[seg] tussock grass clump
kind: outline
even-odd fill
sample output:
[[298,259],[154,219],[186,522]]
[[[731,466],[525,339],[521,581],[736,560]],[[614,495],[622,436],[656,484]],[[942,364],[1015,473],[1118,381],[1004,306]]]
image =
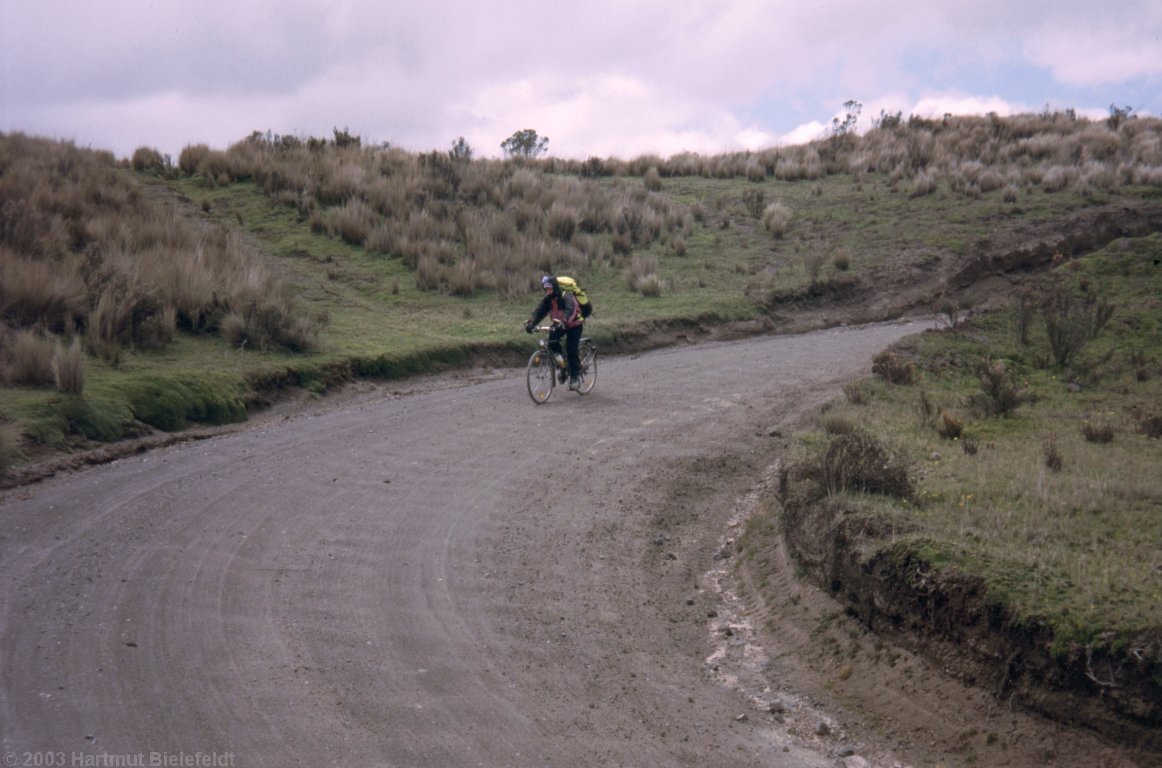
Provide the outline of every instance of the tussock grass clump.
[[169,164],[167,158],[160,152],[153,148],[143,146],[136,149],[132,155],[131,166],[135,171],[142,172],[154,172],[163,173],[169,170]]
[[631,289],[640,293],[644,296],[656,297],[661,295],[662,289],[662,281],[658,273],[658,260],[652,256],[634,256],[626,273],[627,284]]
[[825,260],[824,254],[818,252],[810,251],[803,254],[801,260],[806,274],[811,284],[815,285],[819,280]]
[[937,187],[936,177],[932,174],[925,171],[918,174],[913,180],[909,194],[913,198],[921,197],[929,195],[935,192]]
[[915,491],[906,464],[894,457],[876,437],[863,430],[851,429],[835,435],[824,450],[802,468],[803,474],[815,482],[819,488],[829,496],[854,492],[878,494],[901,499],[910,499]]
[[786,234],[793,216],[793,210],[780,200],[767,205],[763,210],[762,218],[763,226],[776,238],[782,238]]
[[832,263],[836,271],[843,272],[847,272],[851,267],[851,263],[852,259],[850,251],[844,248],[840,248],[834,255],[832,259]]
[[0,371],[5,382],[13,386],[34,387],[52,386],[54,382],[53,370],[54,342],[45,332],[29,330],[4,333],[3,358],[0,362]]
[[86,366],[86,360],[79,337],[75,335],[66,348],[57,340],[51,364],[54,382],[56,387],[60,392],[79,395],[83,392],[85,384]]
[[644,188],[652,192],[658,192],[662,190],[662,182],[660,174],[656,166],[651,166],[646,172],[643,178]]
[[848,434],[857,430],[857,424],[855,420],[844,414],[834,413],[827,413],[822,417],[821,426],[826,433],[831,435]]

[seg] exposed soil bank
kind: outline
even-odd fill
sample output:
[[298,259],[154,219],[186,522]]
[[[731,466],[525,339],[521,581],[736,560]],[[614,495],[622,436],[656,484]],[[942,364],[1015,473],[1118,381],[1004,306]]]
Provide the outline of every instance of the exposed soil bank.
[[1156,635],[1135,638],[1125,643],[1113,643],[1112,638],[1086,647],[1057,643],[1050,628],[1038,622],[1017,620],[1000,602],[990,599],[980,578],[940,569],[905,547],[881,549],[870,555],[887,533],[885,525],[872,515],[853,512],[832,501],[804,505],[787,498],[783,506],[784,535],[789,550],[809,580],[832,595],[850,615],[879,636],[922,655],[967,684],[981,688],[1001,702],[1015,703],[1066,724],[1090,728],[1115,742],[1162,752],[1162,640]]

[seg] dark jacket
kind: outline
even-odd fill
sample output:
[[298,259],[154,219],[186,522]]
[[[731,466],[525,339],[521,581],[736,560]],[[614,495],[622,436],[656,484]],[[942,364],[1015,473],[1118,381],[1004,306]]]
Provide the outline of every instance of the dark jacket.
[[567,292],[555,292],[545,296],[530,317],[529,324],[534,325],[548,315],[554,320],[560,321],[568,328],[578,327],[584,323],[580,313],[580,306],[572,294]]

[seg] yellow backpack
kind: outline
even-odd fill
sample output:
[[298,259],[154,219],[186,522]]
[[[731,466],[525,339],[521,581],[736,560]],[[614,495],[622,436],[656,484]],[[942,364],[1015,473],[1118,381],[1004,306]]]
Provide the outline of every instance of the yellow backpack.
[[570,277],[557,275],[556,280],[562,291],[568,291],[574,295],[580,307],[580,311],[583,318],[589,317],[592,312],[592,304],[584,291],[579,285],[576,280]]

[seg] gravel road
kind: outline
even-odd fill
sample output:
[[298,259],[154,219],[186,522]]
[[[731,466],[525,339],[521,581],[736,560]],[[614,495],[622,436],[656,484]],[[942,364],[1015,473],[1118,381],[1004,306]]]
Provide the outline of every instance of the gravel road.
[[0,498],[0,746],[5,766],[129,764],[279,766],[835,766],[835,744],[796,737],[729,682],[729,671],[716,667],[724,597],[712,574],[739,508],[775,459],[782,434],[870,366],[872,355],[920,325],[896,323],[670,349],[631,357],[601,359],[596,390],[583,397],[559,388],[548,404],[536,407],[526,395],[523,372],[508,371],[405,393],[387,386],[362,397],[327,402],[229,434],[169,447],[5,492]]

